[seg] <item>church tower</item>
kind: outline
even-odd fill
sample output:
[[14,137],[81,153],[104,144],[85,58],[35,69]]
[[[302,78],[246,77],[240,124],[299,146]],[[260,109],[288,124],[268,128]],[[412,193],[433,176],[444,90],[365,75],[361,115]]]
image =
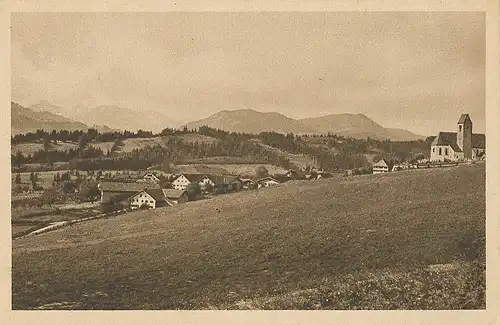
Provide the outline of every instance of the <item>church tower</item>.
[[457,144],[462,150],[464,154],[465,159],[469,158],[470,160],[472,157],[472,122],[468,114],[462,114],[458,122],[457,139]]

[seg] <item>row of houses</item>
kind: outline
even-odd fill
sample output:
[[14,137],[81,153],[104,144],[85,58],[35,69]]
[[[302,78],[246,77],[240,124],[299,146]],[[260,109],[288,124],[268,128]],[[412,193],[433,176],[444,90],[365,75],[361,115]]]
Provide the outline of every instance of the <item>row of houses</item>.
[[107,203],[118,198],[120,202],[125,203],[133,208],[146,207],[151,208],[155,208],[163,206],[171,206],[189,201],[187,190],[188,185],[196,182],[205,193],[210,186],[218,194],[238,191],[246,189],[267,187],[280,184],[280,182],[272,177],[265,177],[260,179],[254,180],[237,176],[208,175],[202,174],[179,174],[171,184],[172,188],[162,188],[159,183],[160,179],[153,172],[147,172],[139,176],[135,175],[121,175],[115,179],[101,181],[98,185],[101,195],[101,203]]

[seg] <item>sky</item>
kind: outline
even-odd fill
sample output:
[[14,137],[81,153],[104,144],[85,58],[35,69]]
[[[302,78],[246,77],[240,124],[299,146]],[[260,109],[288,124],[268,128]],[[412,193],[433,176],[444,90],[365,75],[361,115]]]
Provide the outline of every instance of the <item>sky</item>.
[[12,100],[27,106],[45,100],[68,109],[77,106],[114,105],[133,109],[159,111],[178,121],[189,121],[203,118],[222,110],[253,109],[264,112],[273,111],[295,118],[315,117],[334,113],[363,113],[385,127],[403,128],[422,135],[433,135],[440,131],[453,131],[461,113],[469,113],[474,124],[474,132],[485,133],[485,27],[484,12],[291,12],[191,13],[171,12],[167,13],[12,13],[11,21]]

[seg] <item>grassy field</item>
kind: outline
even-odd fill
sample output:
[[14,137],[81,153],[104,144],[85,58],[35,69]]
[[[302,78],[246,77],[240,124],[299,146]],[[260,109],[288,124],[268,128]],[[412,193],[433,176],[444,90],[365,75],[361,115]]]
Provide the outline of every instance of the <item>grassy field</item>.
[[443,169],[432,169],[307,182],[289,182],[276,187],[225,195],[214,198],[151,211],[142,211],[80,224],[32,237],[13,240],[12,273],[13,309],[52,308],[97,309],[205,309],[209,308],[318,309],[465,309],[484,308],[485,190],[485,168],[482,164]]
[[[48,171],[38,172],[38,182],[37,184],[41,186],[45,189],[51,187],[54,180],[54,176],[58,173],[61,175],[62,174],[68,171],[69,170],[59,170],[57,171]],[[30,177],[30,172],[22,172],[18,174],[20,174],[22,183],[31,185],[29,177]],[[17,173],[13,173],[11,174],[12,180],[13,183],[17,174]],[[72,176],[72,180],[73,179],[77,178],[74,176]]]
[[[33,155],[37,151],[44,149],[43,143],[39,142],[34,143],[26,143],[16,144],[11,146],[11,154],[15,155],[19,151],[25,156],[29,155]],[[49,149],[51,151],[63,151],[71,149],[78,149],[78,144],[71,142],[58,142],[57,144],[51,143]]]

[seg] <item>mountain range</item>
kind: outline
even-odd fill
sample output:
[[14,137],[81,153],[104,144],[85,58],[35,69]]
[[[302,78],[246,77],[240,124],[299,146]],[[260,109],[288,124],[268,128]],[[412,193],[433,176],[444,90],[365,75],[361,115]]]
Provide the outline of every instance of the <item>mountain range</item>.
[[34,132],[38,129],[51,130],[62,130],[62,129],[70,131],[79,130],[85,130],[89,127],[83,123],[75,121],[66,117],[46,111],[35,111],[29,108],[24,107],[11,101],[11,135],[30,132]]
[[[232,132],[257,133],[268,131],[273,131],[282,133],[311,134],[333,133],[343,136],[357,138],[364,138],[368,137],[380,140],[389,139],[397,141],[404,141],[422,139],[426,138],[403,129],[385,128],[363,114],[333,114],[319,117],[300,119],[294,119],[275,112],[260,112],[249,109],[234,110],[232,111],[224,110],[205,118],[182,125],[189,129],[194,129],[204,125]],[[103,132],[115,130],[126,130],[135,131],[139,129],[158,132],[167,127],[179,127],[178,123],[171,119],[163,113],[149,110],[141,111],[135,111],[131,109],[108,105],[89,107],[77,106],[70,109],[63,108],[46,101],[42,101],[27,108],[15,103],[11,103],[12,119],[12,134],[24,133],[40,129],[53,130],[51,129],[85,130],[91,127]]]
[[62,115],[75,121],[79,121],[88,125],[100,125],[105,124],[106,127],[116,130],[123,130],[136,131],[140,129],[155,132],[159,132],[165,128],[175,126],[175,122],[165,115],[160,112],[145,110],[137,111],[127,108],[110,105],[103,105],[92,107],[76,106],[69,109],[63,108],[46,101],[43,101],[30,107],[32,110],[40,112],[50,112],[56,114]]
[[298,134],[324,134],[329,132],[337,134],[341,136],[357,138],[364,138],[368,137],[380,140],[390,139],[396,141],[406,141],[426,138],[403,129],[386,128],[378,124],[363,114],[333,114],[320,117],[301,119],[294,119],[275,112],[260,112],[248,109],[230,111],[225,110],[200,120],[191,122],[184,125],[189,129],[193,129],[204,125],[233,132],[254,133],[269,131],[284,133],[292,132]]

